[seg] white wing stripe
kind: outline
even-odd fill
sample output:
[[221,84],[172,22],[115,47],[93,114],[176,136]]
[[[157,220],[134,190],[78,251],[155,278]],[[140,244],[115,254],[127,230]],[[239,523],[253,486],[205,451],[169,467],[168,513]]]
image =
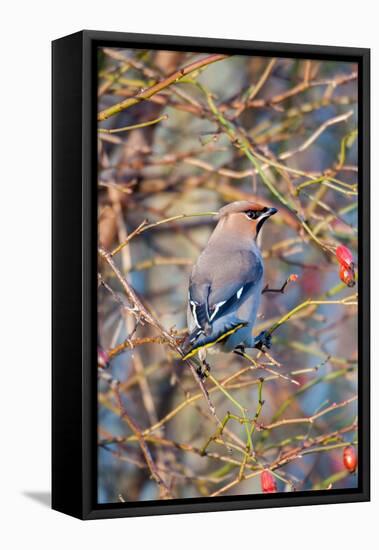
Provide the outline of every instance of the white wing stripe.
[[196,307],[197,305],[195,301],[190,300],[190,304],[192,315],[198,328],[201,328],[201,326],[199,323],[196,312]]
[[214,309],[211,316],[210,315],[210,320],[211,322],[216,315],[220,308],[221,307],[226,303],[226,301],[222,301],[216,304],[215,303]]
[[243,285],[237,292],[236,295],[238,300],[239,299],[240,299],[241,296],[244,288]]

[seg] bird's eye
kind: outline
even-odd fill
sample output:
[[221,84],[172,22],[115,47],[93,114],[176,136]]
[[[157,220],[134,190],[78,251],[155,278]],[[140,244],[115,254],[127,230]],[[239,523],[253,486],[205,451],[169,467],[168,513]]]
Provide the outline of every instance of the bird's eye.
[[252,210],[249,210],[245,212],[246,215],[249,219],[254,220],[258,218],[261,214],[261,212]]

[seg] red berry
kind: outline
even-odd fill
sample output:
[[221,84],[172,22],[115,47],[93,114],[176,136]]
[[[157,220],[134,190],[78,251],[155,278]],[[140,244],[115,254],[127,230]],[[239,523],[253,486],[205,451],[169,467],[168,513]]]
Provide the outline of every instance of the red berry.
[[355,276],[354,269],[347,268],[343,265],[341,263],[340,267],[339,274],[341,281],[342,281],[349,287],[353,287],[355,284]]
[[351,252],[347,247],[343,245],[339,245],[336,250],[336,256],[340,264],[347,268],[352,269],[354,268],[353,256]]
[[292,282],[296,282],[298,278],[298,275],[293,273],[294,274],[290,274],[288,278],[288,281]]
[[343,462],[345,467],[350,473],[354,473],[357,467],[357,457],[355,449],[353,446],[349,446],[344,448],[343,455]]
[[98,347],[97,354],[98,352],[98,366],[102,368],[108,368],[109,366],[110,357],[109,356],[102,348]]
[[261,474],[261,485],[263,493],[273,493],[277,492],[277,488],[275,479],[271,472],[267,470],[263,470]]

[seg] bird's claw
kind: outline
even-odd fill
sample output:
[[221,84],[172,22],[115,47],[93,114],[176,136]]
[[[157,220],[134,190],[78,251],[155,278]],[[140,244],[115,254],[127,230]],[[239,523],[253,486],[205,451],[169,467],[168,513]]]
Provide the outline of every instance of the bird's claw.
[[202,361],[202,364],[197,367],[196,371],[200,379],[203,380],[209,376],[210,372],[210,366],[206,361]]
[[262,331],[255,339],[254,347],[262,351],[262,348],[265,347],[268,349],[272,348],[271,347],[272,339],[272,335],[267,331]]

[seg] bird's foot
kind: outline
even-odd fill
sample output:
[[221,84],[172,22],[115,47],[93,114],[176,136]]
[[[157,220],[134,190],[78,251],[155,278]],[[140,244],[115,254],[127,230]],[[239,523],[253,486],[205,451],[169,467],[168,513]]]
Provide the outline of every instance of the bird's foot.
[[203,380],[209,376],[210,372],[210,365],[204,360],[202,360],[201,365],[198,366],[196,370],[197,373],[200,379]]
[[272,338],[271,334],[267,331],[262,331],[255,339],[254,343],[254,347],[262,351],[264,346],[268,349],[272,348],[271,347]]

